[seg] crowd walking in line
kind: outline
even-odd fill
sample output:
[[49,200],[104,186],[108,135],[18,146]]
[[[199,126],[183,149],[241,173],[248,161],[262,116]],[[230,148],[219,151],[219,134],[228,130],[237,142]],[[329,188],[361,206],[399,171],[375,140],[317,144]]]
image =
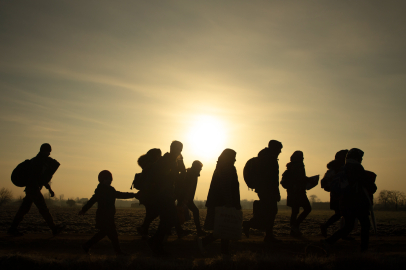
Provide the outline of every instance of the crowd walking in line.
[[[139,192],[119,192],[112,186],[113,176],[109,170],[102,170],[98,176],[98,184],[93,196],[83,207],[78,214],[83,215],[97,202],[96,221],[97,233],[81,246],[88,255],[92,246],[105,237],[109,238],[117,255],[125,255],[120,248],[115,222],[115,200],[135,198],[146,208],[144,221],[135,228],[139,235],[143,238],[153,254],[157,256],[166,256],[165,240],[174,227],[178,238],[182,238],[190,234],[191,230],[183,230],[182,225],[189,217],[189,209],[192,213],[198,239],[195,247],[203,254],[208,246],[217,239],[221,239],[221,254],[230,255],[230,240],[240,239],[241,233],[250,238],[250,229],[265,230],[264,244],[277,244],[282,241],[275,236],[273,228],[278,211],[278,203],[281,199],[279,185],[287,190],[287,206],[291,207],[290,228],[290,236],[298,238],[302,237],[300,226],[312,210],[307,194],[308,190],[318,185],[319,176],[307,177],[305,168],[303,151],[295,151],[280,178],[279,162],[278,158],[282,151],[283,144],[276,140],[271,140],[266,147],[259,152],[257,157],[252,158],[246,162],[243,175],[245,183],[259,196],[253,205],[253,217],[249,220],[242,221],[240,198],[240,185],[235,165],[237,152],[232,149],[224,149],[218,158],[216,167],[213,174],[206,202],[207,214],[203,227],[200,221],[199,210],[193,202],[203,164],[198,160],[193,161],[190,168],[186,169],[182,154],[183,144],[178,141],[173,141],[168,152],[162,155],[161,149],[153,148],[137,159],[142,171],[136,174],[130,186]],[[320,233],[324,238],[320,244],[325,250],[330,250],[338,240],[348,238],[357,219],[361,225],[361,252],[368,249],[371,224],[372,198],[377,189],[375,182],[376,174],[365,170],[362,165],[364,152],[356,148],[338,151],[332,161],[327,164],[327,171],[321,181],[321,188],[330,193],[330,209],[335,212],[326,222],[320,225]],[[12,236],[24,235],[17,227],[34,203],[52,231],[53,235],[57,235],[64,230],[64,225],[55,225],[41,191],[43,187],[48,189],[53,198],[54,194],[49,183],[60,164],[50,157],[51,146],[46,143],[41,146],[37,156],[18,165],[12,173],[12,182],[19,187],[25,187],[25,196],[7,233]],[[345,225],[328,237],[328,228],[342,218],[345,220]],[[159,216],[159,227],[149,238],[149,225]],[[372,224],[375,230],[377,226],[372,218]]]

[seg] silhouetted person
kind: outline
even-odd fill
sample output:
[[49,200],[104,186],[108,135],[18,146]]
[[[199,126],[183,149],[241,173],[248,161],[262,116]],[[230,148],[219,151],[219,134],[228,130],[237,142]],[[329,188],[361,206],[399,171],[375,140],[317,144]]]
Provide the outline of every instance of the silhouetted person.
[[169,153],[165,153],[154,165],[154,175],[149,183],[148,181],[148,199],[155,209],[157,209],[160,219],[158,228],[155,234],[148,240],[148,244],[154,254],[160,256],[165,254],[163,246],[163,242],[167,234],[170,234],[171,229],[176,223],[176,216],[175,195],[174,186],[180,177],[184,176],[185,170],[181,153],[183,149],[183,144],[178,141],[173,141],[171,144]]
[[[345,225],[331,236],[321,242],[327,247],[328,247],[349,234],[352,230],[355,223],[355,219],[359,220],[361,227],[361,251],[365,251],[368,249],[369,241],[370,219],[369,221],[370,207],[368,198],[371,194],[375,193],[377,188],[374,182],[370,180],[363,167],[361,164],[364,153],[361,149],[353,148],[347,153],[345,166],[339,174],[342,174],[344,178],[348,181],[348,185],[345,189],[345,191],[340,192],[340,200],[339,198],[340,209],[345,220]],[[333,189],[333,192],[338,192]]]
[[[302,234],[299,226],[308,215],[311,211],[311,206],[306,193],[306,186],[308,182],[308,179],[306,175],[305,168],[303,160],[304,160],[303,151],[295,151],[290,158],[291,162],[287,164],[287,170],[283,173],[288,175],[289,183],[287,187],[287,205],[292,208],[290,223],[291,227],[291,235],[295,237],[300,237]],[[298,216],[301,207],[303,207],[303,212]]]
[[[54,193],[48,182],[51,179],[45,174],[47,168],[53,160],[49,157],[52,150],[50,145],[46,142],[40,146],[40,151],[37,156],[31,159],[30,164],[31,168],[30,173],[30,179],[26,186],[25,191],[26,195],[23,200],[21,205],[8,231],[8,235],[19,236],[24,234],[18,230],[18,226],[30,209],[33,203],[37,206],[38,210],[52,231],[53,235],[59,234],[64,227],[55,225],[44,198],[41,192],[42,187],[45,186],[49,190],[51,197],[54,197]],[[43,179],[48,177],[49,179]]]
[[257,176],[258,174],[257,188],[256,186],[255,191],[258,195],[260,201],[255,201],[253,216],[250,221],[243,221],[243,230],[246,236],[249,237],[249,228],[260,229],[266,229],[266,235],[264,239],[265,242],[278,242],[273,233],[273,228],[276,215],[278,211],[277,203],[280,201],[279,180],[279,170],[278,157],[283,147],[279,141],[271,140],[268,145],[268,148],[265,148],[258,153],[258,159],[259,163]]
[[[145,181],[147,181],[153,177],[153,172],[154,168],[153,167],[156,161],[158,161],[161,157],[161,150],[156,148],[150,150],[144,155],[140,156],[138,160],[138,164],[142,169],[142,177],[146,179]],[[138,201],[145,206],[146,211],[146,215],[143,224],[139,227],[137,227],[137,232],[145,238],[148,236],[148,231],[149,227],[153,220],[159,216],[159,212],[156,208],[156,205],[152,203],[147,199],[145,199],[141,196]],[[140,188],[140,194],[141,195],[145,192],[144,188]]]
[[203,236],[207,234],[202,230],[200,222],[199,210],[196,206],[194,202],[194,198],[197,186],[198,178],[203,165],[200,161],[196,160],[192,164],[191,168],[187,169],[185,178],[179,182],[178,189],[178,206],[186,205],[188,209],[192,211],[195,224],[198,236]]
[[99,173],[98,178],[99,183],[95,191],[95,193],[87,203],[83,207],[79,214],[80,215],[84,215],[97,201],[98,205],[98,208],[96,212],[96,227],[99,231],[88,241],[84,244],[82,246],[85,252],[89,253],[90,248],[106,236],[109,238],[117,255],[121,255],[125,254],[121,250],[119,244],[114,217],[116,212],[115,203],[116,198],[125,199],[136,198],[136,193],[127,193],[116,191],[114,187],[111,186],[113,179],[112,175],[109,171],[105,170]]
[[[207,210],[207,214],[205,222],[205,229],[211,230],[214,229],[215,215],[215,207],[219,207],[223,206],[236,208],[237,210],[241,210],[240,198],[239,183],[236,169],[234,165],[236,158],[236,152],[231,149],[225,149],[218,158],[217,164],[212,179],[206,203]],[[202,252],[205,246],[217,240],[212,233],[201,239],[199,237],[199,247]],[[221,239],[221,253],[225,255],[229,255],[229,240]]]
[[[333,179],[342,168],[345,164],[345,161],[348,150],[341,150],[335,154],[335,159],[328,163],[327,166],[328,169],[321,181],[322,183],[326,182],[327,187],[326,190],[331,191],[329,186]],[[330,192],[330,209],[335,211],[334,215],[329,218],[325,223],[320,226],[322,235],[327,238],[327,231],[328,227],[338,221],[342,216],[339,207],[339,196],[332,192]]]

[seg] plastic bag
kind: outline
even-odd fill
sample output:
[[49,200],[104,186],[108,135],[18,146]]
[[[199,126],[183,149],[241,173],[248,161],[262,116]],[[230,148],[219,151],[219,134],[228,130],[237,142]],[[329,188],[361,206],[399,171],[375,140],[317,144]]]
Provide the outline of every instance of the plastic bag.
[[215,210],[214,229],[213,233],[216,238],[231,240],[240,240],[242,232],[242,211],[238,210],[233,207],[226,207],[216,207]]

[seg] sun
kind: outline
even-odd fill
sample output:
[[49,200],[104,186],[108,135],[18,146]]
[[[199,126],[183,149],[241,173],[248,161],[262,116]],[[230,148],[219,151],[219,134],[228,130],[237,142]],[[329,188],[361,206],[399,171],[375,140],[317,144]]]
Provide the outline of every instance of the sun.
[[214,158],[220,155],[221,151],[224,150],[225,144],[226,135],[224,123],[218,119],[214,117],[210,116],[199,116],[194,122],[188,134],[189,147],[191,148],[196,156],[206,158]]

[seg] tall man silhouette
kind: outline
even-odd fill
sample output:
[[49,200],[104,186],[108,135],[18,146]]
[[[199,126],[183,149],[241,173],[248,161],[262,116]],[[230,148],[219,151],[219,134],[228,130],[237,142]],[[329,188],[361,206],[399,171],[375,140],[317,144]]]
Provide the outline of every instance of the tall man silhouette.
[[52,150],[50,144],[45,143],[40,146],[40,151],[37,156],[31,159],[31,163],[30,180],[27,184],[25,190],[26,195],[23,200],[21,205],[8,231],[8,235],[19,236],[24,234],[18,230],[18,226],[30,209],[33,203],[37,206],[40,214],[41,214],[54,235],[59,234],[63,228],[62,226],[56,226],[51,215],[41,192],[42,187],[45,186],[49,190],[51,197],[54,197],[54,193],[47,181],[44,181],[44,172],[52,159],[48,158]]
[[282,143],[275,140],[271,140],[268,145],[268,148],[265,148],[258,153],[258,171],[255,192],[258,194],[259,200],[254,202],[253,217],[251,220],[243,222],[243,231],[246,236],[249,237],[249,228],[262,229],[266,229],[266,235],[264,239],[265,242],[270,243],[279,242],[280,240],[276,239],[273,233],[273,228],[276,215],[278,211],[277,203],[281,200],[279,189],[279,170],[278,157],[283,147]]

